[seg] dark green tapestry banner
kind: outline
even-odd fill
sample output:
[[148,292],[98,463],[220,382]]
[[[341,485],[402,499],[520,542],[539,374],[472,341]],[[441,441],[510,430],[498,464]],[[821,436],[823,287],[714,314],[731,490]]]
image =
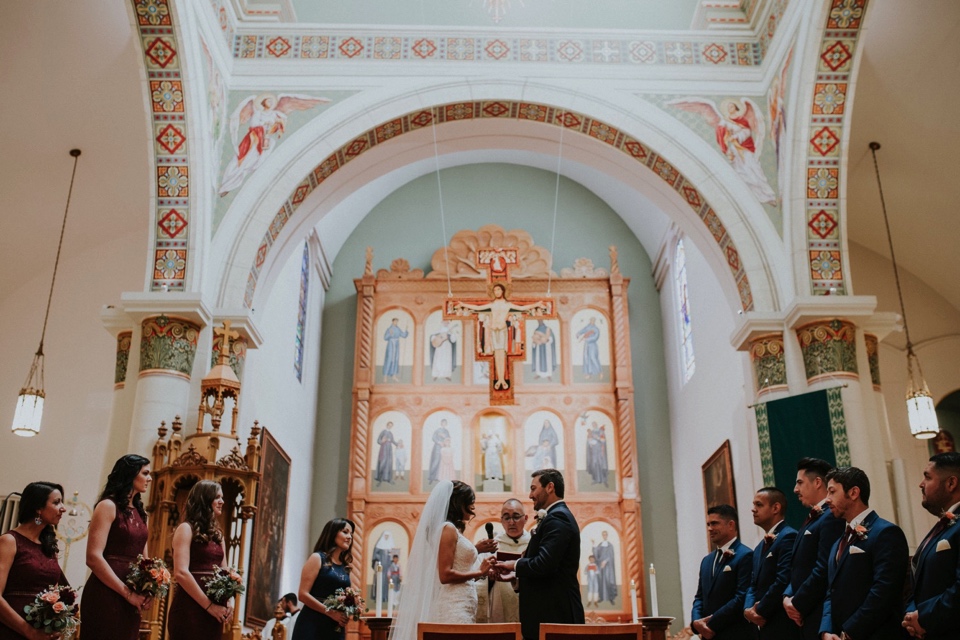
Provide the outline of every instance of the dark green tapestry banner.
[[757,404],[755,408],[764,482],[766,486],[776,486],[788,495],[787,523],[798,528],[806,516],[806,511],[793,493],[796,477],[796,462],[803,457],[818,457],[838,466],[851,465],[840,387]]

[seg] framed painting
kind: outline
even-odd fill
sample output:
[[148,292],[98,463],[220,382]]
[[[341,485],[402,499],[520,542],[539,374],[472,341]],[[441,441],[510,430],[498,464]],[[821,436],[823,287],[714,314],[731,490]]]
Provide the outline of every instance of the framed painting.
[[705,502],[705,509],[722,504],[727,504],[737,509],[730,440],[726,440],[707,460],[702,466],[702,471]]
[[251,545],[252,552],[250,559],[245,620],[245,625],[262,627],[273,615],[277,600],[281,595],[281,575],[291,463],[290,457],[280,446],[267,429],[263,429],[261,476],[257,499],[257,513],[254,520],[254,535]]

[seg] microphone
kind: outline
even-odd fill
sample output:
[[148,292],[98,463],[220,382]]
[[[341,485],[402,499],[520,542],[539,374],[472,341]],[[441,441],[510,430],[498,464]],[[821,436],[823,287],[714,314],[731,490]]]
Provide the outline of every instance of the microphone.
[[485,528],[487,535],[488,539],[493,539],[494,535],[493,530],[493,523],[489,522],[485,524]]

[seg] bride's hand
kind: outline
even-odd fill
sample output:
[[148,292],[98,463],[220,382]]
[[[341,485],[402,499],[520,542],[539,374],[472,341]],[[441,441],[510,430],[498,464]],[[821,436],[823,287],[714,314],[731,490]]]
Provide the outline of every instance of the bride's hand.
[[491,568],[495,566],[496,562],[496,558],[492,556],[486,558],[481,562],[480,569],[481,577],[486,576],[489,572]]

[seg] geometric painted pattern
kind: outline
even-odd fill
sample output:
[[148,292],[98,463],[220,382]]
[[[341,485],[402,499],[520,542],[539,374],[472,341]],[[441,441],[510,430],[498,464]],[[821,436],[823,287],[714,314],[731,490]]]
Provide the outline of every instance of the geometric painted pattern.
[[775,478],[771,443],[770,436],[769,420],[766,402],[755,404],[755,413],[758,432],[758,440],[760,452],[763,481],[765,486],[774,486],[775,482]]
[[301,264],[300,285],[300,290],[297,321],[295,337],[295,353],[294,370],[298,381],[302,382],[305,330],[309,283],[309,244],[305,241]]
[[147,95],[151,105],[154,142],[156,207],[153,214],[155,222],[151,290],[159,290],[165,286],[169,290],[184,290],[188,257],[189,193],[189,171],[187,149],[187,136],[182,71],[169,0],[132,0],[142,50],[147,83]]
[[841,209],[839,188],[842,182],[841,150],[843,129],[846,125],[847,105],[853,67],[853,60],[864,17],[867,0],[832,0],[821,42],[812,103],[810,107],[806,167],[806,193],[807,249],[811,294],[847,294],[846,276],[841,249],[840,224]]
[[675,66],[741,67],[761,65],[769,38],[766,33],[758,40],[725,38],[717,36],[707,39],[651,36],[614,38],[606,37],[507,37],[485,33],[459,34],[455,37],[435,35],[388,33],[379,29],[375,34],[351,32],[345,29],[298,34],[265,32],[235,34],[232,41],[232,55],[238,59],[352,61],[386,61],[426,63],[447,62],[545,63],[550,64],[636,66],[662,65]]
[[344,144],[316,165],[297,186],[278,210],[261,240],[248,276],[244,297],[244,305],[251,308],[262,266],[273,244],[286,224],[310,193],[341,168],[369,150],[405,134],[429,126],[464,120],[493,118],[536,122],[564,128],[574,134],[584,135],[620,151],[656,175],[678,193],[704,223],[725,258],[737,288],[743,311],[754,309],[753,297],[748,278],[734,243],[719,217],[707,200],[685,176],[665,158],[644,143],[608,124],[581,113],[558,109],[554,106],[531,102],[502,100],[478,100],[437,105],[408,113],[380,124]]

